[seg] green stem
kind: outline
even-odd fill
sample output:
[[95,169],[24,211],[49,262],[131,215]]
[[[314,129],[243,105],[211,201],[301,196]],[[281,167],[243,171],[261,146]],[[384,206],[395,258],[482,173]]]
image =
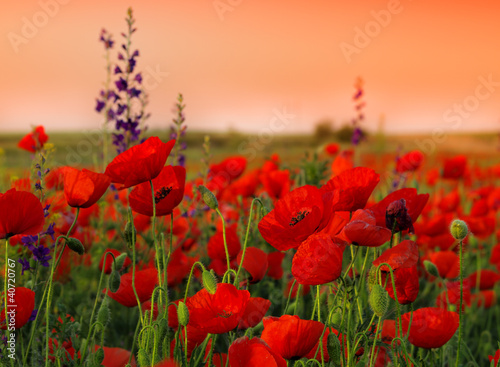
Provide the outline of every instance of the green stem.
[[[151,190],[152,196],[152,205],[153,209],[152,224],[152,233],[155,250],[155,255],[156,265],[158,272],[158,284],[161,288],[162,286],[161,270],[160,263],[160,250],[158,246],[156,234],[156,208],[155,193],[153,183],[151,179],[150,181]],[[161,304],[161,299],[160,301],[160,306]]]
[[460,295],[459,318],[459,324],[458,331],[459,329],[458,345],[455,366],[457,367],[459,366],[460,354],[461,349],[462,333],[462,317],[463,295],[463,253],[462,255],[463,249],[463,244],[462,239],[459,244],[459,254],[460,276]]
[[379,330],[381,325],[382,317],[379,317],[378,322],[375,333],[374,340],[373,344],[370,358],[370,362],[369,367],[373,366],[375,352],[375,348]]
[[226,256],[227,266],[228,271],[230,268],[230,259],[227,245],[226,238],[225,221],[223,216],[218,207],[215,209],[222,221],[223,231],[223,239]]
[[185,294],[183,302],[186,303],[186,302],[188,295],[189,288],[194,269],[195,269],[196,265],[200,266],[201,270],[204,271],[205,269],[202,263],[198,261],[196,261],[192,266],[186,287]]

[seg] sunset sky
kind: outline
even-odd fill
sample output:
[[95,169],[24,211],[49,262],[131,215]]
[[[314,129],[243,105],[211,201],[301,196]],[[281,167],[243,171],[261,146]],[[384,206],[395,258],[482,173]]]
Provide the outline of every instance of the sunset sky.
[[[117,43],[112,54],[114,59],[126,27],[125,18],[128,6],[132,6],[137,21],[133,44],[140,52],[136,67],[145,74],[159,70],[158,83],[150,83],[150,127],[167,129],[174,115],[172,111],[177,94],[182,91],[187,106],[185,112],[189,129],[206,130],[225,130],[229,128],[258,133],[268,129],[278,110],[293,116],[282,133],[309,132],[319,120],[332,119],[337,127],[355,116],[352,98],[356,77],[361,76],[365,82],[366,118],[365,127],[373,131],[383,119],[385,132],[392,133],[445,131],[462,132],[482,130],[500,131],[500,5],[499,1],[429,0],[350,1],[194,0],[173,1],[137,0],[24,0],[3,2],[0,9],[0,50],[2,71],[0,75],[0,131],[29,132],[30,126],[44,124],[46,131],[99,129],[103,117],[95,112],[95,100],[105,78],[104,48],[98,39],[102,27],[112,32]],[[34,25],[36,34],[26,32],[29,23]]]

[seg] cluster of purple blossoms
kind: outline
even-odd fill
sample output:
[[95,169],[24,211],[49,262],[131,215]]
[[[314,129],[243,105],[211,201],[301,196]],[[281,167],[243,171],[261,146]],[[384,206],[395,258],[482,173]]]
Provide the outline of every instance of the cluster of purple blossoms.
[[[45,231],[37,235],[31,235],[23,236],[21,239],[22,244],[31,251],[33,255],[33,259],[38,262],[44,267],[48,267],[49,265],[48,261],[52,259],[52,257],[50,254],[50,249],[41,244],[37,246],[39,239],[45,236],[50,236],[54,242],[55,231],[54,230],[55,223],[51,223]],[[22,274],[23,276],[25,271],[29,271],[31,269],[29,260],[25,258],[21,258],[17,260],[22,266]],[[47,211],[49,209],[46,207]]]
[[351,139],[352,145],[357,145],[366,138],[365,132],[361,129],[360,125],[364,120],[364,114],[363,110],[367,103],[363,99],[364,93],[363,86],[364,82],[363,82],[362,78],[358,77],[355,83],[355,88],[356,90],[353,96],[353,100],[355,104],[356,117],[354,118],[352,122],[354,130]]
[[181,153],[188,148],[186,142],[180,142],[181,138],[185,135],[187,128],[188,127],[184,124],[185,120],[185,116],[184,112],[185,104],[183,104],[183,95],[179,93],[173,112],[176,113],[176,117],[173,120],[173,124],[170,128],[170,139],[175,139],[176,143],[170,155],[173,157],[174,164],[176,164],[185,167],[185,155]]
[[[148,101],[147,93],[143,87],[141,73],[136,71],[137,59],[140,51],[132,49],[131,42],[132,34],[138,29],[133,27],[135,20],[131,9],[129,9],[127,18],[128,32],[120,34],[124,37],[124,42],[121,46],[121,50],[118,54],[118,62],[113,67],[109,60],[109,51],[113,48],[114,42],[111,35],[106,30],[102,30],[100,38],[104,45],[106,51],[108,78],[105,89],[101,90],[100,96],[96,101],[96,111],[105,115],[105,123],[114,123],[113,143],[116,147],[117,153],[121,153],[136,143],[142,143],[141,135],[145,130],[144,122],[150,116],[144,111]],[[117,80],[110,84],[111,75]]]

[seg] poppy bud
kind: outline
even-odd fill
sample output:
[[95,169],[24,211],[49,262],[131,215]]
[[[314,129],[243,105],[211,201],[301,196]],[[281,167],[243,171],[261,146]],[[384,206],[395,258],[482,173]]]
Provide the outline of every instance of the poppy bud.
[[430,261],[424,259],[423,264],[427,272],[433,276],[438,277],[440,277],[439,272],[435,264]]
[[67,238],[66,243],[67,246],[73,251],[79,254],[79,255],[83,255],[85,251],[85,249],[83,245],[78,239],[69,237],[71,238]]
[[394,233],[409,229],[410,233],[413,233],[414,231],[412,219],[409,214],[406,205],[405,199],[402,199],[391,202],[387,207],[386,212],[386,227],[394,231]]
[[211,295],[215,294],[217,287],[217,281],[215,277],[210,271],[204,270],[202,274],[202,280],[203,286]]
[[189,311],[185,303],[181,301],[180,301],[177,308],[177,313],[179,325],[186,326],[188,325],[189,319]]
[[132,248],[134,242],[135,243],[136,241],[136,237],[137,233],[134,225],[132,221],[128,221],[126,224],[124,231],[124,237],[129,248]]
[[110,319],[110,311],[108,305],[107,298],[105,298],[105,299],[102,303],[99,309],[97,317],[97,321],[101,323],[104,326],[106,326]]
[[208,207],[214,210],[218,208],[218,203],[217,199],[213,193],[204,186],[202,185],[201,185],[197,188],[200,193],[203,200]]
[[330,360],[331,361],[333,362],[334,366],[340,366],[341,364],[341,348],[339,340],[337,335],[330,333],[327,338],[327,349]]
[[376,315],[380,317],[384,316],[387,311],[389,304],[389,296],[386,290],[380,285],[376,284],[373,287],[371,292],[369,296],[369,303],[373,311]]
[[159,333],[158,331],[159,340],[163,340],[166,336],[168,331],[168,321],[166,318],[162,318],[159,322],[159,329],[158,327]]
[[104,359],[104,351],[102,347],[101,347],[94,353],[93,357],[94,363],[98,365],[99,366],[101,365]]
[[150,366],[151,364],[147,353],[143,348],[139,349],[137,356],[137,360],[138,360],[140,366]]
[[108,281],[110,291],[114,293],[117,292],[120,286],[121,279],[120,275],[118,271],[114,270],[110,275],[110,277]]
[[119,270],[123,268],[124,263],[127,256],[127,254],[125,253],[121,253],[120,255],[115,258],[115,262],[113,264],[113,269],[115,269]]
[[332,321],[329,323],[333,326],[337,326],[338,328],[341,324],[342,320],[342,315],[340,312],[336,312],[332,314],[330,321]]
[[456,239],[461,241],[467,236],[468,232],[468,228],[467,223],[461,220],[454,220],[451,225],[450,228],[451,235]]
[[260,210],[261,217],[265,217],[270,211],[266,206],[262,204]]
[[372,266],[369,271],[368,275],[367,284],[369,293],[370,292],[372,291],[373,286],[377,284],[377,266]]

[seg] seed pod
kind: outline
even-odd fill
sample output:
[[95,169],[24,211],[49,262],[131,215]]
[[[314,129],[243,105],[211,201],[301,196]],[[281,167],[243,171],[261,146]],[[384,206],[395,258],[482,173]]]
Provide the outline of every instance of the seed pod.
[[430,261],[426,260],[424,260],[423,264],[427,272],[431,275],[436,277],[440,277],[438,269],[435,264]]
[[218,208],[218,203],[217,199],[213,193],[204,186],[200,185],[199,187],[198,185],[198,191],[200,192],[202,199],[208,207],[214,210]]
[[110,320],[110,311],[108,305],[107,298],[105,298],[100,307],[98,313],[97,317],[97,321],[101,323],[102,325],[106,326]]
[[386,290],[380,285],[376,284],[373,287],[371,292],[369,296],[369,303],[373,311],[376,315],[380,317],[384,316],[387,311],[389,304],[389,296]]
[[141,350],[140,348],[137,355],[137,359],[138,361],[140,366],[150,366],[151,364],[148,355],[145,350],[141,348]]
[[451,235],[456,239],[461,241],[462,240],[467,236],[469,231],[466,222],[465,222],[461,220],[454,220],[451,225],[450,228]]
[[120,275],[118,271],[114,270],[110,275],[108,282],[109,287],[110,291],[114,293],[117,292],[120,286],[121,279]]
[[210,271],[204,270],[202,274],[202,279],[203,287],[211,294],[215,294],[217,287],[217,281],[215,277]]
[[122,269],[127,255],[126,253],[121,253],[120,255],[116,257],[114,262],[113,265],[114,268],[112,269],[120,270]]
[[327,338],[327,349],[330,360],[334,365],[336,367],[341,365],[341,346],[337,335],[330,333]]
[[183,326],[187,326],[189,321],[189,311],[185,303],[181,301],[180,301],[177,308],[177,312],[178,320],[179,324]]
[[136,243],[136,237],[137,233],[134,225],[132,221],[128,221],[125,226],[124,233],[124,237],[127,244],[130,249],[131,249],[134,243]]
[[93,358],[94,362],[98,365],[100,366],[102,363],[104,359],[104,351],[102,347],[101,347],[94,353]]
[[83,255],[85,251],[85,249],[83,245],[78,239],[69,237],[66,241],[66,245],[73,251],[79,254],[79,255]]

